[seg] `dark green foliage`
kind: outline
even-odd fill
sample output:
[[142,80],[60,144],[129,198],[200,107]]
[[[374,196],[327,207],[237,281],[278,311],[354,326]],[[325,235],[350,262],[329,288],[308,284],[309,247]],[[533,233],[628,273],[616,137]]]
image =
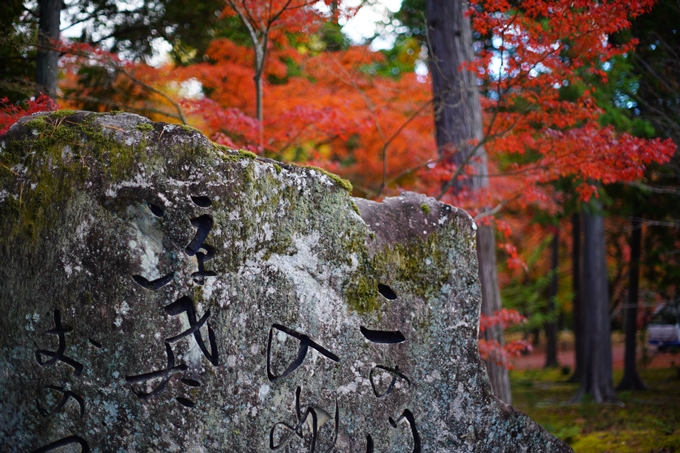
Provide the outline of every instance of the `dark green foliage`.
[[188,64],[202,59],[206,49],[214,34],[218,17],[224,7],[224,2],[217,0],[197,1],[183,0],[165,0],[155,1],[147,0],[132,9],[128,3],[111,0],[91,0],[87,2],[68,2],[66,7],[67,22],[84,21],[86,26],[79,40],[86,43],[105,44],[113,52],[120,52],[134,59],[140,59],[153,53],[153,41],[161,37],[171,44],[173,59],[180,64]]
[[[541,328],[546,323],[554,321],[557,317],[559,309],[562,304],[560,300],[555,301],[556,310],[552,312],[547,311],[546,291],[554,276],[554,272],[550,271],[542,275],[531,275],[527,274],[513,279],[502,288],[502,298],[504,308],[515,309],[527,317],[527,322],[512,329],[521,330],[527,334]],[[535,269],[535,265],[542,256],[546,254],[552,237],[546,237],[539,246],[534,249],[526,262],[529,269]]]
[[33,83],[36,71],[35,62],[35,44],[37,24],[36,17],[32,14],[24,15],[25,9],[22,1],[16,0],[7,0],[0,3],[0,98],[6,97],[13,102],[24,100],[33,94]]

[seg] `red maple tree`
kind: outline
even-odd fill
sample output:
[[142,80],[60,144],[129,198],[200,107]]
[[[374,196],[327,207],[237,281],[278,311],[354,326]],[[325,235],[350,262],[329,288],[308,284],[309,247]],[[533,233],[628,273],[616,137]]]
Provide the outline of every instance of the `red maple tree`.
[[[251,35],[252,48],[222,37],[215,39],[208,49],[208,61],[186,67],[160,66],[116,62],[123,68],[116,83],[140,83],[134,89],[147,95],[129,103],[149,112],[181,109],[179,115],[217,141],[232,147],[243,147],[271,157],[324,167],[352,180],[359,196],[380,197],[406,189],[419,190],[467,209],[479,221],[493,221],[508,240],[499,243],[512,270],[525,265],[510,238],[519,227],[514,219],[496,216],[504,207],[525,213],[532,209],[557,214],[565,196],[552,183],[564,177],[577,181],[577,195],[585,200],[596,194],[596,184],[636,180],[650,162],[665,163],[676,150],[671,141],[641,139],[598,124],[602,111],[597,105],[593,80],[607,81],[607,61],[630,50],[636,42],[617,47],[610,45],[607,36],[629,26],[629,19],[651,9],[654,0],[594,2],[586,0],[530,0],[518,6],[506,0],[476,0],[469,9],[475,31],[489,42],[478,51],[478,58],[464,70],[475,71],[483,87],[484,137],[472,146],[484,146],[489,158],[490,190],[473,192],[461,189],[455,195],[443,190],[459,177],[464,180],[475,174],[474,157],[457,168],[445,154],[438,156],[434,141],[430,79],[410,72],[397,77],[380,76],[370,69],[386,64],[384,55],[359,45],[331,52],[315,47],[312,42],[323,16],[305,0],[230,0],[223,15],[239,15]],[[179,87],[190,80],[201,85],[207,96],[182,99]],[[77,83],[73,71],[65,84]],[[83,62],[75,60],[71,64],[72,69]]]

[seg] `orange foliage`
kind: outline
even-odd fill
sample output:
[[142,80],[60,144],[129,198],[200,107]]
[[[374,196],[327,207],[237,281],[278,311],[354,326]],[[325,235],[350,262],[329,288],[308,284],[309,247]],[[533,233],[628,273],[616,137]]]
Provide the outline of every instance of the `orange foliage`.
[[[182,82],[199,82],[206,94],[203,98],[184,98],[180,103],[190,122],[216,141],[229,146],[246,148],[270,157],[321,166],[352,180],[359,196],[378,197],[407,189],[437,195],[446,181],[459,171],[459,178],[469,178],[475,170],[471,165],[459,170],[449,160],[451,150],[438,156],[434,139],[432,91],[429,79],[412,73],[393,78],[375,75],[371,69],[385,63],[383,55],[360,45],[336,52],[318,52],[308,46],[309,36],[317,31],[322,16],[305,0],[232,0],[222,13],[226,16],[248,11],[254,34],[269,33],[264,78],[264,125],[255,118],[255,51],[224,38],[214,40],[207,51],[209,61],[187,67],[132,65],[96,54],[102,64],[118,64],[140,81],[179,100]],[[557,215],[565,196],[551,183],[563,177],[578,181],[577,195],[584,200],[597,195],[595,184],[638,179],[647,164],[667,162],[676,149],[671,141],[645,140],[598,126],[601,110],[597,107],[591,82],[593,77],[607,78],[603,63],[630,50],[635,43],[615,48],[607,43],[608,35],[629,26],[629,19],[650,9],[655,0],[593,2],[589,0],[526,0],[519,10],[508,0],[475,0],[470,9],[474,29],[494,42],[494,47],[479,50],[478,59],[463,70],[475,71],[482,83],[485,135],[482,142],[488,156],[490,186],[488,191],[445,194],[441,200],[466,208],[479,221],[494,221],[504,238],[498,244],[507,257],[509,269],[527,269],[516,246],[516,235],[526,234],[526,239],[545,235],[527,224],[527,214],[535,210]],[[136,87],[140,100],[131,102],[142,110],[152,104],[158,110],[173,111],[171,102],[154,92],[141,96],[144,88]],[[507,354],[525,349],[525,344],[512,344],[504,352],[497,345],[481,340],[481,353],[507,364]],[[482,330],[487,323],[515,321],[514,314],[503,312],[491,318],[482,318]],[[501,208],[523,213],[522,217],[493,218]],[[129,83],[130,77],[118,74],[117,84]],[[500,68],[492,71],[491,61],[501,61]],[[71,71],[66,84],[76,83]],[[74,59],[69,69],[83,63]],[[258,135],[262,126],[263,143]]]

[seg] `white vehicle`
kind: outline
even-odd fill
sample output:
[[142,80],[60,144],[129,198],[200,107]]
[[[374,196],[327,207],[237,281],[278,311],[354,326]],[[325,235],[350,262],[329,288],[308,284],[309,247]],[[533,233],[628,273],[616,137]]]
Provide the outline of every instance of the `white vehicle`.
[[657,346],[659,350],[663,351],[669,347],[675,347],[680,346],[680,303],[676,302],[674,303],[666,304],[659,307],[655,312],[648,326],[648,332],[649,344]]

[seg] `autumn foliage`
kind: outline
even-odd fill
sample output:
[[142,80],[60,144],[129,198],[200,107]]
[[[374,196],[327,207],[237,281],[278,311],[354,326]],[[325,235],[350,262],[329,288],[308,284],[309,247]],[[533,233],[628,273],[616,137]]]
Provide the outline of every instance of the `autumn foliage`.
[[[523,340],[515,340],[502,346],[497,340],[487,340],[481,337],[478,341],[480,356],[483,360],[491,359],[500,365],[512,370],[512,363],[509,359],[513,356],[518,356],[525,353],[529,353],[533,350],[530,342]],[[502,309],[491,316],[486,316],[482,314],[480,318],[479,332],[480,337],[486,329],[498,325],[505,329],[512,326],[519,325],[526,322],[526,318],[516,310]]]
[[48,95],[41,95],[34,99],[27,100],[24,106],[11,103],[7,98],[0,99],[0,134],[6,133],[11,125],[18,121],[22,117],[30,115],[34,113],[45,111],[54,111],[57,107],[53,100]]
[[[619,47],[609,44],[608,36],[629,26],[631,18],[650,10],[655,0],[593,2],[589,0],[531,0],[520,3],[503,0],[474,0],[469,11],[478,38],[477,59],[466,70],[476,72],[481,84],[485,135],[478,144],[487,150],[490,186],[485,192],[440,193],[443,185],[454,177],[465,179],[474,174],[474,165],[456,169],[446,153],[437,154],[434,137],[432,89],[429,76],[412,72],[388,73],[392,63],[385,55],[358,44],[329,51],[321,33],[325,21],[338,20],[305,0],[227,0],[221,18],[242,18],[249,43],[226,35],[214,37],[203,61],[189,65],[166,64],[159,67],[123,61],[118,56],[93,47],[63,43],[63,106],[104,110],[113,108],[137,111],[158,120],[186,121],[219,143],[252,151],[268,157],[323,167],[353,181],[356,196],[379,198],[409,189],[427,193],[467,209],[480,222],[494,222],[504,239],[499,242],[511,273],[528,270],[512,236],[526,227],[526,219],[536,212],[558,215],[565,200],[575,197],[585,200],[597,195],[598,184],[637,180],[648,164],[668,162],[676,147],[670,140],[642,139],[601,125],[595,87],[608,81],[607,62],[633,49],[635,41]],[[525,349],[525,343],[510,345],[504,352],[496,345],[480,341],[480,353],[507,364],[507,355]],[[493,324],[522,323],[519,313],[504,310],[493,317],[482,317],[480,331]],[[426,51],[411,42],[398,57],[400,65],[413,68]],[[4,103],[0,115],[0,129],[22,113]],[[262,76],[262,117],[257,116],[257,78]],[[51,107],[41,98],[29,104],[26,112]],[[555,181],[572,180],[572,192],[565,192]],[[497,215],[505,211],[522,213],[522,222],[517,217]],[[190,86],[199,87],[200,93],[187,93]]]

